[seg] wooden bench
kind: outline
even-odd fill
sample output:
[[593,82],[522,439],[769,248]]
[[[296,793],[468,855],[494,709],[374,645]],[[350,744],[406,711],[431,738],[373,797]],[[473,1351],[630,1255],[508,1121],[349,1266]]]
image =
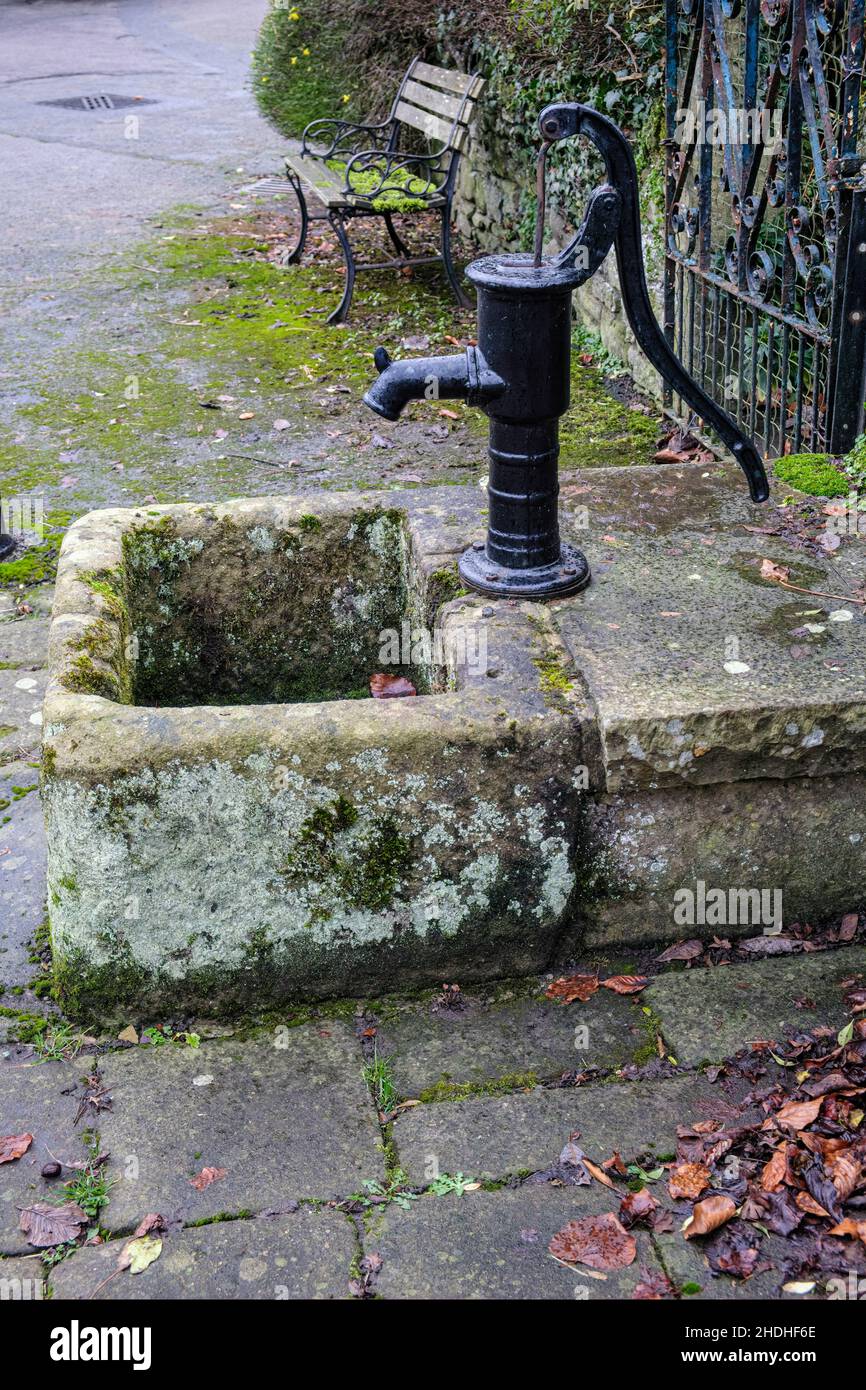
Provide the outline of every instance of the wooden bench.
[[[451,255],[451,209],[460,157],[467,144],[472,113],[485,84],[482,78],[434,66],[415,58],[405,74],[386,120],[377,124],[354,124],[339,118],[316,119],[305,128],[299,153],[286,156],[286,173],[298,199],[301,221],[297,244],[285,260],[297,263],[303,252],[310,220],[327,220],[337,235],[345,258],[346,276],[343,297],[327,322],[341,322],[347,319],[357,271],[442,262],[450,285],[459,303],[468,308],[472,302],[463,292]],[[398,258],[367,264],[356,263],[346,228],[351,219],[381,217]],[[415,214],[430,212],[441,216],[440,253],[433,256],[412,256],[393,223],[393,213]],[[406,148],[406,127],[423,136],[424,152]],[[326,211],[310,217],[306,194],[311,194]],[[409,138],[419,143],[417,134]]]

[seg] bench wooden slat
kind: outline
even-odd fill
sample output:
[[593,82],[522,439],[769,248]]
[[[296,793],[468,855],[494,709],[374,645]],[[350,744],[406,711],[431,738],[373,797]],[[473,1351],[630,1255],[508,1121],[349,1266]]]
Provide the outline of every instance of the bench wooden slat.
[[468,94],[474,98],[478,97],[485,84],[484,79],[431,65],[419,60],[412,67],[411,75],[423,82],[448,89],[461,95]]
[[336,195],[342,195],[345,187],[344,177],[329,169],[324,162],[291,155],[286,157],[286,164],[306,183],[316,192],[324,203],[342,200]]
[[465,105],[463,97],[450,94],[423,86],[412,80],[408,80],[405,84],[403,91],[404,98],[413,103],[419,108],[453,120],[462,114],[461,120],[468,121],[471,112],[471,104],[467,101]]
[[455,126],[450,122],[431,112],[422,110],[402,100],[397,105],[395,112],[396,119],[420,131],[429,137],[438,141],[442,144],[457,149],[461,149],[466,133],[466,127],[462,125]]

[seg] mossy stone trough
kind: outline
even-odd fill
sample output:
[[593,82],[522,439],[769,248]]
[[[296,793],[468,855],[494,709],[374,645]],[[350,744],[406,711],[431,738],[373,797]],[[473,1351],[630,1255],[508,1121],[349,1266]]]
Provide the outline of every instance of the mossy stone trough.
[[[93,512],[70,527],[60,558],[44,716],[43,786],[48,830],[50,920],[57,976],[66,1005],[89,1020],[260,1009],[297,999],[353,995],[535,972],[582,953],[628,963],[635,945],[699,936],[759,936],[789,922],[826,919],[866,904],[866,666],[863,659],[866,546],[848,538],[826,558],[788,542],[742,496],[738,475],[719,467],[597,469],[563,481],[563,532],[588,553],[595,579],[585,593],[548,604],[488,599],[458,589],[456,557],[485,531],[482,496],[475,486]],[[420,694],[400,699],[369,699],[371,673],[408,672]],[[766,559],[793,587],[765,578]]]
[[[549,624],[531,625],[519,606],[495,608],[460,594],[448,541],[450,488],[442,499],[410,511],[405,495],[262,500],[89,513],[70,528],[62,551],[51,633],[51,680],[44,713],[44,787],[49,843],[49,907],[56,968],[68,1007],[103,1017],[123,1004],[149,1008],[254,1008],[292,998],[380,991],[388,987],[540,969],[549,957],[575,883],[570,857],[575,809],[569,805],[570,723],[545,690],[542,671],[562,647]],[[409,661],[417,697],[372,700],[367,682],[374,671],[401,671]]]

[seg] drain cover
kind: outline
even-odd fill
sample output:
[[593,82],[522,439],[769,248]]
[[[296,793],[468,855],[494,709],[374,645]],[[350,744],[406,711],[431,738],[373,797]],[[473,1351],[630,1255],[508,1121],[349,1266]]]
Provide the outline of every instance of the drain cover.
[[153,99],[104,93],[92,94],[41,101],[35,104],[75,110],[95,111],[155,104]]

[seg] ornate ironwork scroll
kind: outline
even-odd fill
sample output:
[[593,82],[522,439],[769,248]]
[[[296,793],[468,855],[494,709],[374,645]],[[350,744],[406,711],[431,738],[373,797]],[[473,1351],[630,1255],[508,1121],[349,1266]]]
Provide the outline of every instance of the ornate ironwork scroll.
[[686,368],[769,456],[802,451],[846,452],[862,429],[866,365],[866,142],[862,128],[863,28],[864,0],[666,0],[667,28],[666,85],[667,164],[664,331]]

